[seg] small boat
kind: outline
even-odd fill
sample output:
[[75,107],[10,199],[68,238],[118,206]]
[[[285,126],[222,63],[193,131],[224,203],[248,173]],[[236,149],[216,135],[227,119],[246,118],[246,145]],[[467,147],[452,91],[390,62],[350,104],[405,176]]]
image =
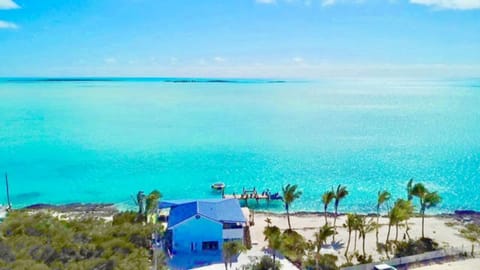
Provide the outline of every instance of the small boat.
[[225,184],[221,182],[217,182],[219,183],[215,183],[211,185],[211,188],[214,190],[220,191],[224,189],[225,188]]

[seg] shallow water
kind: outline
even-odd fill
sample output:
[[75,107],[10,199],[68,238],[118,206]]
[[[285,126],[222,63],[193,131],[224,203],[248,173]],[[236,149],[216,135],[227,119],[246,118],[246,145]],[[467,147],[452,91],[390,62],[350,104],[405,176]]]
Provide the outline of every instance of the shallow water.
[[[341,210],[369,212],[374,210],[377,190],[388,189],[396,197],[405,195],[405,185],[410,177],[423,182],[430,188],[439,192],[445,201],[434,211],[448,211],[456,209],[480,209],[480,81],[475,80],[327,80],[312,82],[269,83],[264,81],[188,82],[177,83],[161,80],[81,81],[0,81],[0,170],[8,171],[13,204],[17,207],[35,203],[113,202],[132,207],[131,195],[140,190],[149,191],[157,187],[166,199],[219,197],[209,189],[213,182],[224,181],[228,192],[240,193],[243,187],[279,191],[285,183],[297,183],[303,192],[303,197],[292,206],[294,210],[321,210],[320,196],[323,191],[339,184],[346,185],[351,193],[340,205]],[[281,210],[281,204],[275,204],[269,210]],[[5,203],[5,195],[1,192],[0,203]]]

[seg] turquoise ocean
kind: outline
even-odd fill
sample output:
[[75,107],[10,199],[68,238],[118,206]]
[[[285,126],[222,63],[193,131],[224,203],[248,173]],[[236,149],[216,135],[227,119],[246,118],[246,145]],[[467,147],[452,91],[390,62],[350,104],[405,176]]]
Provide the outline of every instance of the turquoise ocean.
[[[226,193],[241,192],[242,188],[277,191],[286,183],[298,184],[304,195],[292,205],[295,211],[317,211],[322,209],[320,197],[323,192],[339,184],[346,185],[351,194],[339,205],[342,211],[374,212],[377,191],[387,189],[396,197],[405,197],[405,183],[411,178],[425,183],[428,188],[438,191],[444,200],[434,212],[444,212],[460,209],[480,210],[480,79],[343,79],[310,81],[147,79],[84,79],[80,80],[14,79],[0,79],[0,172],[8,172],[11,196],[15,208],[37,203],[112,202],[122,207],[134,207],[131,196],[138,191],[161,190],[165,199],[208,198],[220,197],[209,189],[212,183],[221,181],[227,185]],[[6,204],[3,179],[0,183],[0,204]],[[281,203],[267,207],[273,211],[281,211]]]

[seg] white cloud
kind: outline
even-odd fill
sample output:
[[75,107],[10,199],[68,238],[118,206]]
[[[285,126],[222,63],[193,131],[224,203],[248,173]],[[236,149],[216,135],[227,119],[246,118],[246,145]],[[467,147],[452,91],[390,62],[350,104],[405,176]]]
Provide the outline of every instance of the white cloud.
[[276,3],[276,0],[256,0],[257,3],[264,4],[271,4]]
[[104,61],[105,63],[109,64],[113,64],[117,63],[117,59],[113,57],[107,57],[109,58],[105,58]]
[[14,1],[10,0],[0,0],[0,9],[16,9],[21,7],[17,5]]
[[218,56],[216,57],[214,57],[213,60],[218,63],[221,63],[226,61],[226,59]]
[[336,0],[323,0],[322,2],[322,6],[327,6],[334,5],[336,2]]
[[468,9],[480,9],[480,0],[410,0],[411,3],[416,4],[431,6],[436,8],[445,9],[470,10]]
[[19,26],[15,24],[10,22],[5,21],[1,21],[0,19],[0,29],[17,29],[18,27]]
[[300,57],[296,57],[292,58],[292,61],[295,63],[299,64],[304,63],[304,59]]

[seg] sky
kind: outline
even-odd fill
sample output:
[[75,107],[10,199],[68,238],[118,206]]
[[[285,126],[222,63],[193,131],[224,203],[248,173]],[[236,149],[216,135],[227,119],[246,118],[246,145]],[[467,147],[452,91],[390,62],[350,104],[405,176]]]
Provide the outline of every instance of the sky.
[[39,76],[60,77],[83,76],[147,76],[170,77],[235,77],[302,78],[340,76],[423,76],[480,77],[480,0],[41,0],[0,0],[0,77],[24,77]]

